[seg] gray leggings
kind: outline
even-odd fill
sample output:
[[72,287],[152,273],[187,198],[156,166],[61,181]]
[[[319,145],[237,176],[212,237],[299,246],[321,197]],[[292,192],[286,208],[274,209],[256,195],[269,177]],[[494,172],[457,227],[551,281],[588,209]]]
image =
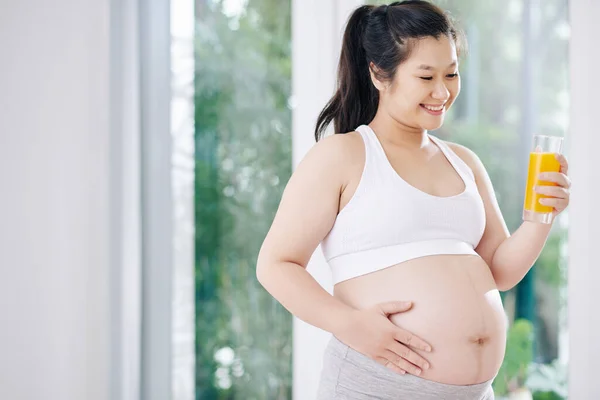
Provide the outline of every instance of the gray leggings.
[[468,385],[455,385],[439,383],[408,374],[402,375],[357,352],[341,342],[333,336],[324,352],[323,368],[320,379],[317,400],[365,400],[369,399],[392,400],[494,400],[494,394],[491,386],[492,380],[478,384]]

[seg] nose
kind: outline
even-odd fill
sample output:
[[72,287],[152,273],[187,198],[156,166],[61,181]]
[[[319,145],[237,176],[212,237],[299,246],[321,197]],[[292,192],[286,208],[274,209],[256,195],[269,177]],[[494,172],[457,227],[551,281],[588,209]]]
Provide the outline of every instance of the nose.
[[441,82],[436,85],[432,94],[432,97],[437,100],[444,101],[445,101],[450,97],[450,93],[448,89],[444,83],[442,82]]

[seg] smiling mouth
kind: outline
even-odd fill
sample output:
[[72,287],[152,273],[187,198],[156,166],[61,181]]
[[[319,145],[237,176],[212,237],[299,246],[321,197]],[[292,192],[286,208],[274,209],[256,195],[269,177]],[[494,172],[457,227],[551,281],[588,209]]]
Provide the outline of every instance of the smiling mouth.
[[430,111],[437,112],[444,110],[445,104],[435,106],[431,105],[421,104],[422,107]]
[[445,113],[445,107],[446,103],[445,103],[441,105],[432,105],[420,104],[420,108],[421,106],[425,111],[431,115],[438,116],[439,116]]

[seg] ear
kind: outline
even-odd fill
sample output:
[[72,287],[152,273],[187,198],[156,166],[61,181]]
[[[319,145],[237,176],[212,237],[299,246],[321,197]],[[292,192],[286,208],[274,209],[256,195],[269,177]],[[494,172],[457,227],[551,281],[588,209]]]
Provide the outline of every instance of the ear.
[[385,91],[387,86],[384,82],[380,81],[377,77],[379,70],[379,69],[373,62],[369,62],[369,71],[372,83],[380,92]]

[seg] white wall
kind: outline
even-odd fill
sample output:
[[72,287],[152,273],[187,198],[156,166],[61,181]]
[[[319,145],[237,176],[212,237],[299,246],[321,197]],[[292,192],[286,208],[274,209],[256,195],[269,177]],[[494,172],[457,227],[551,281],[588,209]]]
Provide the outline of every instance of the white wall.
[[[324,2],[316,0],[292,0],[292,16],[293,64],[292,77],[294,105],[293,114],[293,162],[294,168],[314,143],[314,129],[317,116],[333,93],[344,26],[351,11],[363,2],[359,0],[333,0]],[[331,335],[294,317],[293,358],[293,398],[299,400],[310,400],[315,398],[322,362],[322,353]],[[332,283],[330,271],[319,247],[312,257],[307,269],[326,290],[332,292]]]
[[593,0],[571,0],[569,4],[571,32],[570,61],[571,118],[569,131],[570,153],[570,172],[573,182],[569,219],[570,226],[569,235],[568,314],[570,343],[569,362],[569,397],[573,399],[600,399],[600,381],[597,374],[600,369],[600,300],[598,293],[600,282],[600,264],[598,260],[598,240],[600,236],[600,215],[596,205],[600,196],[600,172],[598,167],[597,150],[600,146],[600,131],[598,123],[598,93],[600,93],[600,80],[598,80],[598,65],[600,61],[600,48],[597,37],[597,22],[600,18],[600,2]]
[[0,4],[0,311],[0,398],[15,400],[46,399],[53,400],[109,400],[110,326],[109,303],[110,211],[109,62],[109,0],[3,0]]

